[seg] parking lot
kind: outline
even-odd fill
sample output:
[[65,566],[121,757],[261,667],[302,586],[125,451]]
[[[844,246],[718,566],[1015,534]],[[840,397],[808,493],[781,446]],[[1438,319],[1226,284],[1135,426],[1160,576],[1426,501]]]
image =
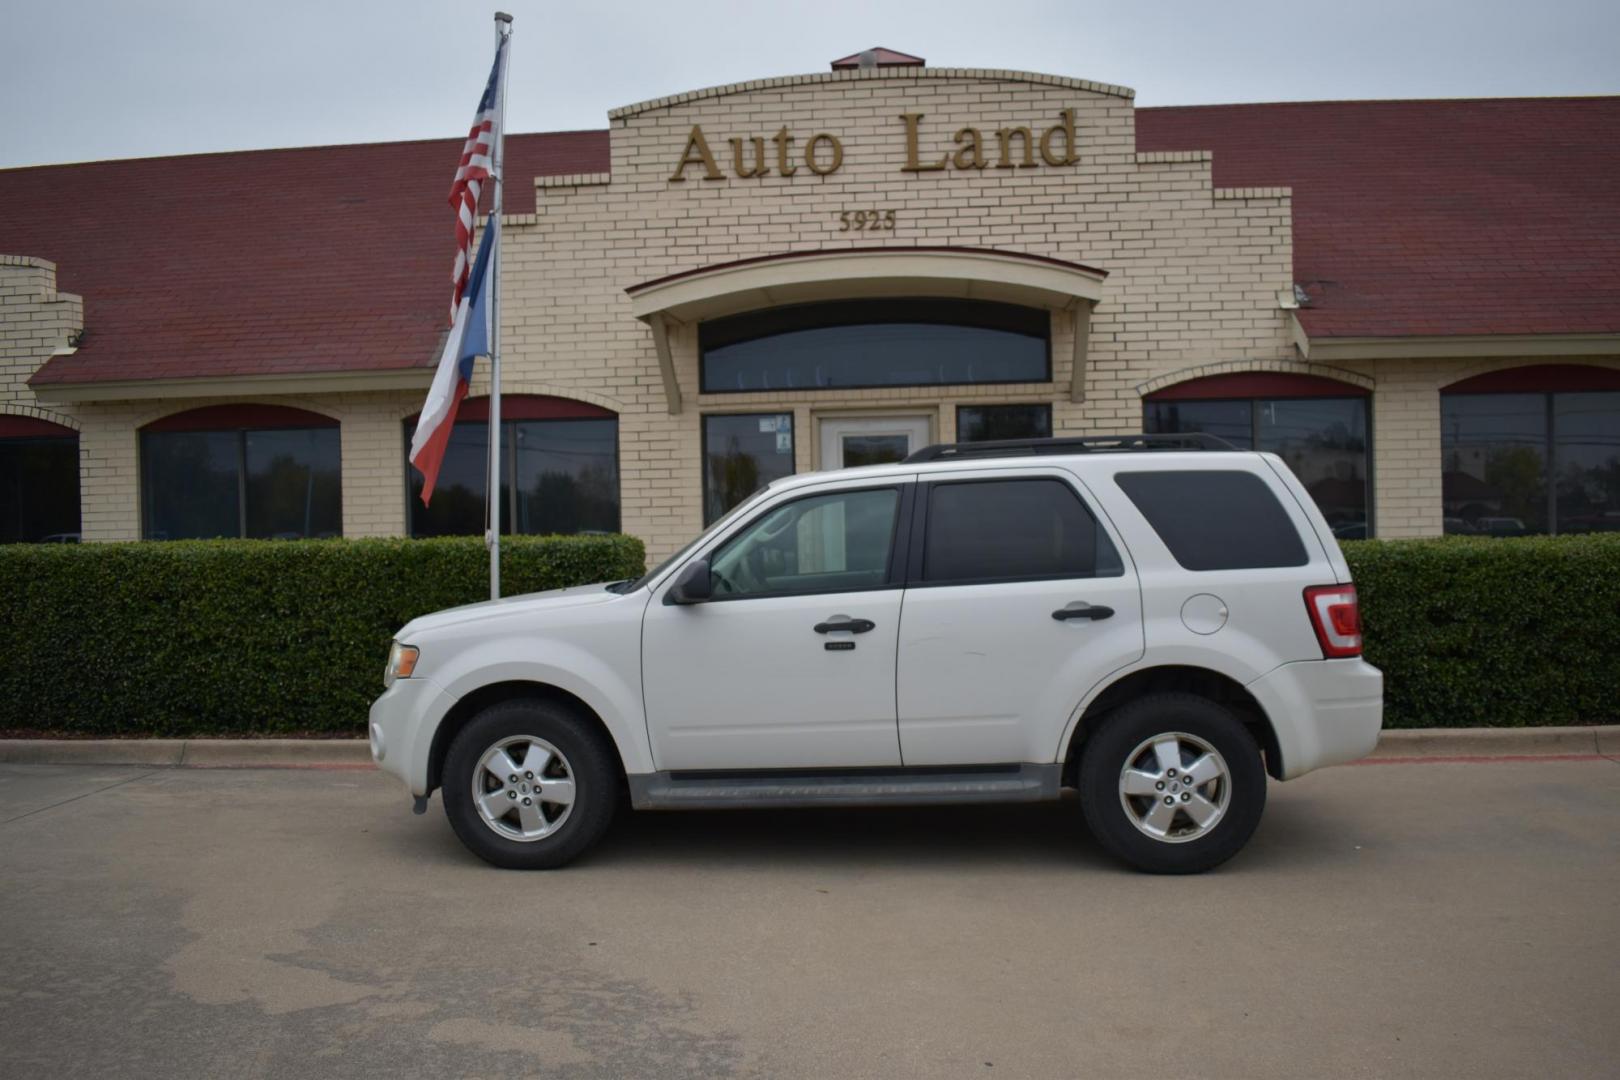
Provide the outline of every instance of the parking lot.
[[546,874],[501,873],[475,861],[452,836],[436,798],[428,817],[412,817],[403,790],[375,771],[176,769],[0,765],[0,1074],[8,1077],[531,1076],[988,1077],[1613,1076],[1620,1056],[1620,762],[1588,759],[1344,766],[1272,788],[1266,817],[1250,847],[1224,869],[1201,878],[1148,878],[1118,869],[1085,836],[1076,806],[623,815],[603,847],[572,869]]

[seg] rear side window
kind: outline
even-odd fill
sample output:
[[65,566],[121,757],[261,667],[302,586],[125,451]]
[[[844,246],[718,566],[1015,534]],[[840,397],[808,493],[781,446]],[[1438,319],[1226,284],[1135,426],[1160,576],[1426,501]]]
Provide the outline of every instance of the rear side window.
[[943,483],[930,485],[921,580],[935,584],[1121,575],[1124,569],[1116,549],[1071,487],[1053,478]]
[[1239,471],[1197,471],[1128,472],[1116,474],[1115,480],[1155,530],[1177,562],[1185,569],[1199,571],[1297,566],[1308,563],[1307,552],[1292,521],[1267,484],[1255,474]]

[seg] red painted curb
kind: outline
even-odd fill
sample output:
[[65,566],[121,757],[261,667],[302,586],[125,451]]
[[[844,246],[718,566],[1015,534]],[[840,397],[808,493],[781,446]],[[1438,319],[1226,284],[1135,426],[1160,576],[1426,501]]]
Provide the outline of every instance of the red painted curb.
[[1592,753],[1587,754],[1501,755],[1378,757],[1370,757],[1346,764],[1358,766],[1461,763],[1466,764],[1589,761],[1620,761],[1606,755]]

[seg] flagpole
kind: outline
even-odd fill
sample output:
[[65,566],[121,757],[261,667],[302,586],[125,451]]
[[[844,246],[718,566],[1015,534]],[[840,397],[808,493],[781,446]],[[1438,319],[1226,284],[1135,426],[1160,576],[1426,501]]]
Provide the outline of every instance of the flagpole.
[[[501,394],[500,307],[501,221],[503,209],[503,175],[506,81],[511,59],[509,53],[501,65],[497,86],[496,138],[492,151],[492,175],[494,186],[490,227],[493,231],[489,282],[491,373],[492,380],[488,424],[490,450],[488,491],[489,527],[486,539],[490,561],[489,575],[491,600],[500,599],[501,475]],[[494,16],[498,55],[511,33],[512,15],[497,11]]]

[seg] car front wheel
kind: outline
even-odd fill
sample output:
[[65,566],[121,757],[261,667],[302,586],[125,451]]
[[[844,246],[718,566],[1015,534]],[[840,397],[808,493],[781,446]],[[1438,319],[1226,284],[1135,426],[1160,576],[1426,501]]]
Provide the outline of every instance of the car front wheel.
[[443,800],[451,827],[470,850],[495,866],[516,869],[549,869],[566,865],[598,840],[609,825],[617,802],[617,775],[610,747],[594,727],[563,705],[539,700],[516,700],[491,705],[468,722],[451,743],[443,772]]
[[1198,873],[1220,865],[1244,846],[1259,823],[1266,796],[1266,778],[1256,741],[1231,711],[1203,697],[1181,693],[1163,693],[1133,701],[1112,712],[1086,743],[1080,765],[1080,800],[1089,827],[1102,846],[1136,868],[1155,873]]

